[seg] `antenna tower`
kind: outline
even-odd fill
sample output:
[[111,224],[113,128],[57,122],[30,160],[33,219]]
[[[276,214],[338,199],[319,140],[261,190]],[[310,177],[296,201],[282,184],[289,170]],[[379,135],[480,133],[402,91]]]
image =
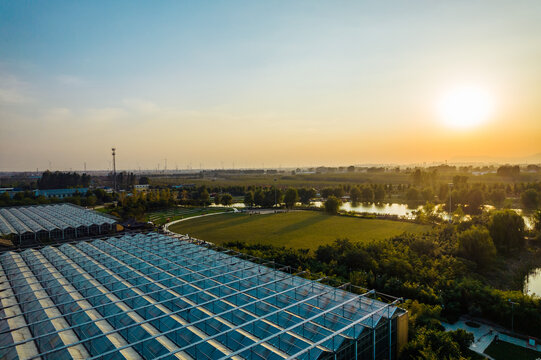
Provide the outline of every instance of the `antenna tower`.
[[113,165],[113,191],[116,192],[116,158],[115,160],[116,154],[116,148],[113,147],[112,149]]

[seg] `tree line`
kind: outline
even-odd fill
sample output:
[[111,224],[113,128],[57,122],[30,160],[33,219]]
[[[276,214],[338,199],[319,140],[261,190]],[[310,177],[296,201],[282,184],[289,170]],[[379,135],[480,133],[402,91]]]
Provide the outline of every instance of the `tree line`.
[[37,180],[37,185],[38,189],[62,189],[66,188],[89,187],[91,180],[91,176],[84,173],[81,175],[75,172],[61,172],[59,171],[51,172],[48,170],[43,172],[40,179]]

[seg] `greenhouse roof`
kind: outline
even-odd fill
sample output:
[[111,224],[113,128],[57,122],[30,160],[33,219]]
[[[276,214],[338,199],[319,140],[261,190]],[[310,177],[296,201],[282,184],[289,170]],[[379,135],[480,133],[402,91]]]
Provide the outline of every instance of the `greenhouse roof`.
[[71,204],[63,203],[64,204],[30,206],[24,207],[12,207],[0,209],[0,236],[13,234],[36,233],[40,231],[44,231],[49,232],[56,229],[62,230],[70,227],[75,228],[82,226],[88,227],[93,225],[112,224],[116,222],[116,220],[105,215],[77,206]]
[[220,250],[192,243],[185,239],[150,233],[133,234],[15,252],[5,252],[0,255],[0,358],[24,358],[63,359],[77,358],[258,359],[311,359],[336,352],[346,339],[356,339],[367,329],[373,329],[381,319],[389,319],[401,311],[396,306],[372,299],[374,292],[352,293],[323,284],[323,279],[312,281],[287,272],[270,263],[226,250]]

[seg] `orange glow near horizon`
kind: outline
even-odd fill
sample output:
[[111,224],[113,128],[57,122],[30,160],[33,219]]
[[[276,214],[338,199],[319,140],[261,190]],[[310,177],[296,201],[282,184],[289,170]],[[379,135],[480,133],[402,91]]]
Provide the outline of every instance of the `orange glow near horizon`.
[[541,1],[409,2],[347,2],[338,6],[332,2],[239,3],[233,2],[169,2],[159,7],[149,3],[128,3],[126,7],[105,3],[98,6],[92,2],[61,3],[33,2],[31,12],[23,1],[0,2],[0,39],[10,39],[1,43],[0,60],[0,171],[33,171],[49,168],[57,170],[104,169],[109,168],[111,144],[117,147],[117,169],[154,169],[166,159],[171,169],[230,167],[245,168],[367,164],[417,164],[425,162],[541,162],[541,21]]

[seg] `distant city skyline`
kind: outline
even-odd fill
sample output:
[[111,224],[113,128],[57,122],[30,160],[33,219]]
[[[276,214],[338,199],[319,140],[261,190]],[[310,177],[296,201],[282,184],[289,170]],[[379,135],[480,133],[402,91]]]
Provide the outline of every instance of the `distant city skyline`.
[[320,166],[343,166],[368,163],[405,164],[473,159],[500,162],[539,158],[541,148],[541,1],[475,1],[432,2],[424,1],[375,3],[306,1],[259,3],[244,1],[202,3],[169,1],[157,2],[106,1],[86,2],[56,1],[31,3],[0,0],[0,171],[69,170],[104,170],[111,167],[110,147],[117,147],[117,169],[154,169],[167,158],[167,168],[264,168]]

